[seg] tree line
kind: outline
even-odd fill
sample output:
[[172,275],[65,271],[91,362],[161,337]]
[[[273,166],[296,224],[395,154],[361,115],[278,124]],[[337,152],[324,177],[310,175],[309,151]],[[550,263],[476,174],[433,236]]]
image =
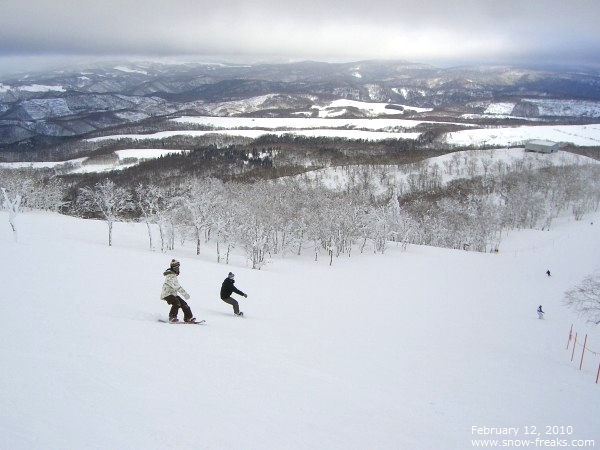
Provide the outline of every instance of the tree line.
[[331,265],[338,256],[367,251],[383,253],[389,245],[418,244],[483,252],[498,251],[503,234],[508,230],[522,228],[549,228],[556,217],[568,211],[578,221],[588,212],[596,211],[600,203],[600,166],[596,164],[576,164],[566,161],[556,166],[549,164],[544,157],[532,156],[509,162],[474,151],[455,153],[439,164],[423,162],[401,165],[347,165],[276,179],[239,182],[187,174],[162,178],[156,183],[124,183],[122,177],[105,177],[87,185],[78,185],[52,175],[50,171],[0,171],[4,208],[11,211],[10,218],[16,236],[15,218],[19,208],[47,209],[106,221],[108,229],[108,244],[112,245],[113,224],[120,221],[133,220],[147,224],[149,248],[167,252],[184,242],[193,240],[198,255],[209,242],[217,261],[228,263],[232,249],[242,250],[254,269],[259,269],[272,255],[312,253],[315,259],[326,257]]

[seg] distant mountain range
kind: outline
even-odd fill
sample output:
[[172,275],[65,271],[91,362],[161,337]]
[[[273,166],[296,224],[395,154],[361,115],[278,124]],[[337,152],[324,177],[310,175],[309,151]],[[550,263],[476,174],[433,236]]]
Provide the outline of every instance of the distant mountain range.
[[[330,63],[308,62],[281,64],[234,65],[228,64],[174,64],[129,62],[70,68],[59,71],[32,73],[0,80],[0,153],[36,151],[71,140],[76,141],[87,137],[118,133],[120,129],[151,122],[155,125],[177,116],[226,116],[289,117],[318,113],[319,107],[338,99],[385,103],[398,117],[425,120],[477,120],[482,123],[502,119],[571,123],[594,121],[600,119],[600,76],[596,72],[538,70],[512,67],[466,67],[443,69],[421,64],[395,61],[363,61],[352,63]],[[373,117],[372,112],[357,107],[344,110],[345,117]]]

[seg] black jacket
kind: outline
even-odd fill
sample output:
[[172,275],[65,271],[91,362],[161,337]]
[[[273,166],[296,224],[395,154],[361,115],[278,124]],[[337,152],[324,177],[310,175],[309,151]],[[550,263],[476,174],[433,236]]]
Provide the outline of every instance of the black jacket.
[[223,281],[220,293],[220,298],[223,299],[229,298],[233,292],[234,292],[240,295],[245,296],[246,294],[239,290],[234,286],[234,280],[230,278],[227,278]]

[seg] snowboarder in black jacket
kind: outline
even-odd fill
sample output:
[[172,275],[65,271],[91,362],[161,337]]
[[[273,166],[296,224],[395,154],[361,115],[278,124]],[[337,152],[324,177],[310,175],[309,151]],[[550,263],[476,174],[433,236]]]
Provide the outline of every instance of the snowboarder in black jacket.
[[231,272],[229,272],[228,277],[223,281],[220,292],[220,297],[224,302],[229,304],[233,306],[234,314],[237,316],[243,316],[243,312],[239,311],[239,305],[237,301],[231,297],[232,293],[236,293],[246,298],[247,298],[247,294],[238,289],[234,285],[234,274]]
[[542,308],[542,305],[540,305],[537,310],[538,316],[539,319],[543,319],[545,313]]

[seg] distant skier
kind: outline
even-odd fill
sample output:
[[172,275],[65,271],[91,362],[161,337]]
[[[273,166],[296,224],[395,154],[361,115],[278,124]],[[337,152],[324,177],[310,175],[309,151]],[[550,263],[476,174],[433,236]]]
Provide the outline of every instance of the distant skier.
[[185,322],[194,322],[196,321],[189,306],[183,298],[176,294],[180,293],[187,300],[191,297],[178,282],[178,276],[180,272],[180,263],[174,259],[170,262],[170,266],[163,274],[165,277],[160,297],[161,299],[166,301],[171,307],[169,314],[169,322],[178,322],[178,312],[180,308],[183,310]]
[[540,305],[537,310],[538,316],[539,319],[543,319],[544,317],[545,312],[542,309],[542,305]]
[[547,270],[546,273],[549,278],[551,275],[551,274],[550,270]]
[[234,292],[246,298],[247,298],[247,294],[238,289],[234,285],[234,277],[235,275],[231,272],[229,272],[228,277],[223,281],[220,292],[220,297],[224,302],[229,304],[233,306],[234,314],[237,316],[243,316],[243,312],[240,311],[238,301],[232,298],[231,296]]

